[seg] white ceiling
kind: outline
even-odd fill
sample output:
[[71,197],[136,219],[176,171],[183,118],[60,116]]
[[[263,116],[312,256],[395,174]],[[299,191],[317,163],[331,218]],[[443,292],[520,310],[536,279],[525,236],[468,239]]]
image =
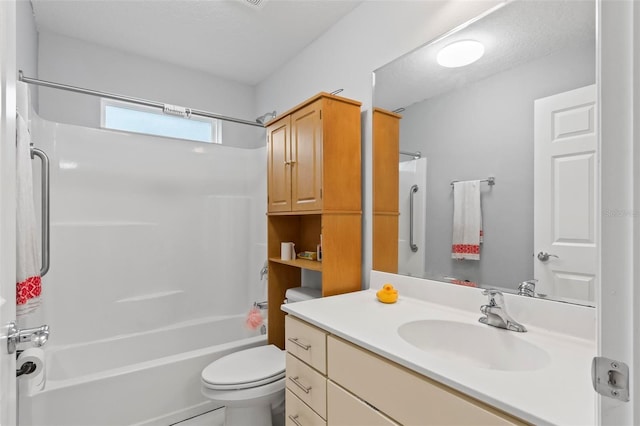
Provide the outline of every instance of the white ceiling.
[[[429,43],[398,59],[376,71],[374,101],[376,106],[391,110],[411,105],[497,73],[570,47],[592,45],[595,51],[595,2],[591,0],[522,0],[509,3],[485,17],[439,40]],[[485,54],[480,60],[468,66],[457,68],[444,68],[435,61],[438,50],[454,41],[465,39],[477,40],[485,44]]]
[[135,54],[207,72],[214,75],[250,85],[257,84],[283,65],[363,1],[361,0],[263,0],[259,7],[251,6],[247,0],[32,0],[37,28],[41,32],[52,32],[110,47]]

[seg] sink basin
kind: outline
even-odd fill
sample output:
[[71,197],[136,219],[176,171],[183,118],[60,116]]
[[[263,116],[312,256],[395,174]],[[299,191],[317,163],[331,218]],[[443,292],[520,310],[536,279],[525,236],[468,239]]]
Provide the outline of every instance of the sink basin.
[[467,366],[494,370],[517,371],[537,370],[549,364],[550,358],[547,352],[534,344],[526,341],[526,333],[518,333],[485,325],[442,320],[420,320],[401,325],[398,329],[399,336],[412,345],[430,354],[450,360],[462,361]]

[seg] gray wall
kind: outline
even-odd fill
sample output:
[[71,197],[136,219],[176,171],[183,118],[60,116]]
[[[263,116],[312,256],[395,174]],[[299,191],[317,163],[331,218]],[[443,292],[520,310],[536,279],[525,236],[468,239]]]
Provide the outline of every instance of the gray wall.
[[[38,78],[100,91],[109,92],[213,112],[218,114],[252,120],[256,118],[254,87],[227,80],[196,70],[138,56],[92,43],[42,31],[39,36]],[[100,98],[47,88],[39,88],[40,98],[40,115],[47,120],[91,127],[100,127]],[[246,148],[253,148],[265,145],[264,130],[224,121],[223,126],[223,144]]]
[[[533,278],[533,143],[534,131],[533,114],[534,100],[595,83],[595,46],[589,45],[563,51],[506,71],[462,88],[411,106],[404,111],[401,123],[401,148],[410,151],[420,150],[427,158],[427,181],[426,276],[436,278],[450,276],[494,286],[512,288],[522,281]],[[481,247],[481,261],[457,261],[451,259],[453,201],[452,180],[468,180],[483,179],[491,175],[496,177],[496,185],[492,188],[482,183],[481,198],[483,212],[484,242]]]

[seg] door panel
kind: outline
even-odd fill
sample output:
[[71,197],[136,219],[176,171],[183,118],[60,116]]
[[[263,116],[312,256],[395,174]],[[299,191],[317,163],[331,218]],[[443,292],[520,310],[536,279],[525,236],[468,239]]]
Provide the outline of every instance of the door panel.
[[290,150],[290,118],[287,117],[267,128],[268,140],[268,212],[291,211],[291,164],[292,154]]
[[597,210],[597,148],[595,87],[594,85],[535,100],[535,132],[534,249],[535,253],[543,252],[555,255],[544,261],[535,259],[534,276],[538,279],[537,292],[555,297],[593,302],[597,283],[597,270],[598,250],[596,242]]
[[321,192],[322,184],[322,139],[321,102],[317,101],[303,108],[292,115],[292,154],[295,161],[292,165],[292,211],[318,210],[322,208]]

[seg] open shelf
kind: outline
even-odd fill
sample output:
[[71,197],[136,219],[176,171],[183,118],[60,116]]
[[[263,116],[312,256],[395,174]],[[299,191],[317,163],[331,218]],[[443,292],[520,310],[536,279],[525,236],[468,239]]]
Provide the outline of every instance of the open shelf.
[[288,260],[283,260],[279,258],[269,258],[269,260],[274,262],[298,268],[311,270],[318,271],[322,271],[322,262],[304,259]]

